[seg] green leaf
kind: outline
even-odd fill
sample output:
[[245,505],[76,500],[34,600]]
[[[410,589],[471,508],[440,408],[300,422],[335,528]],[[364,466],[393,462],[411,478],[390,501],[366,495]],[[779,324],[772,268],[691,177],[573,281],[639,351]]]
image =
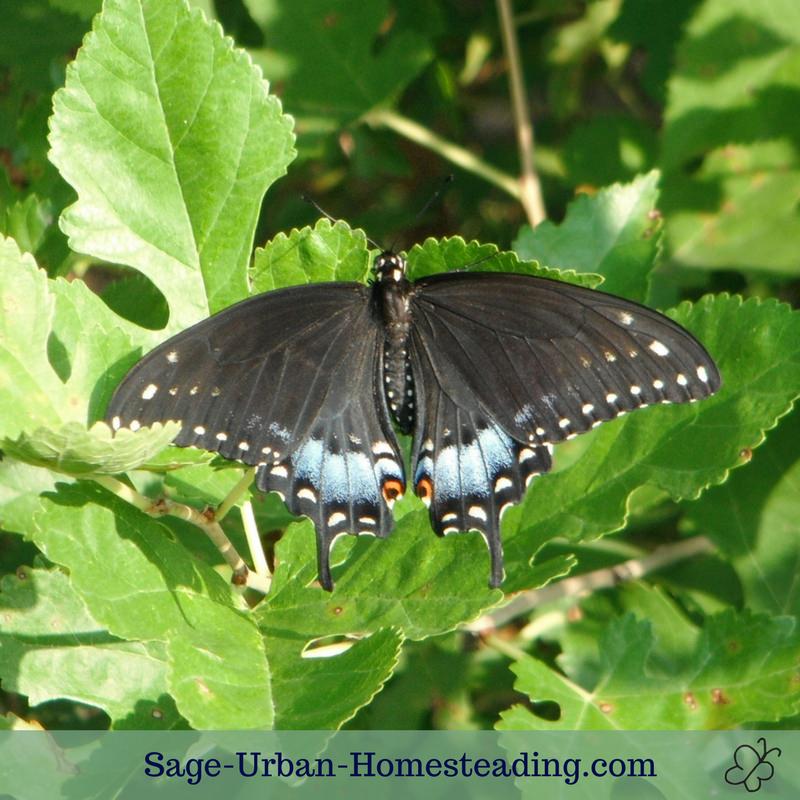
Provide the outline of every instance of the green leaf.
[[55,490],[57,481],[69,482],[70,479],[47,470],[21,463],[10,458],[5,458],[0,461],[0,529],[6,532],[24,533],[29,530],[33,515],[41,509],[41,494]]
[[284,173],[294,154],[290,119],[282,114],[279,101],[270,93],[246,54],[221,35],[221,30],[181,0],[108,0],[67,74],[66,87],[55,95],[51,133],[51,159],[78,193],[79,201],[65,211],[61,222],[74,250],[136,268],[148,276],[167,298],[171,310],[170,331],[182,328],[247,295],[246,274],[259,207],[266,188]]
[[654,171],[639,177],[630,184],[616,184],[600,191],[594,196],[581,195],[570,204],[565,220],[559,225],[546,221],[534,228],[524,227],[512,246],[521,258],[534,259],[552,266],[575,269],[581,272],[596,272],[605,277],[601,290],[641,301],[646,297],[650,275],[659,253],[659,215],[656,210],[658,173]]
[[0,677],[5,689],[26,695],[32,706],[54,699],[67,698],[102,708],[115,720],[133,712],[137,704],[155,701],[166,689],[166,661],[163,649],[156,643],[124,642],[109,634],[91,615],[64,573],[57,570],[19,569],[16,574],[5,576],[0,582]]
[[85,483],[70,487],[63,486],[43,501],[43,509],[33,520],[32,538],[49,559],[69,569],[71,582],[92,615],[111,634],[127,640],[165,642],[167,651],[167,687],[182,715],[197,729],[270,727],[273,716],[269,674],[262,640],[252,620],[234,597],[229,586],[214,570],[196,559],[168,537],[167,528],[94,485]]
[[800,413],[795,411],[767,436],[766,443],[754,453],[751,463],[735,471],[726,483],[709,491],[698,501],[686,506],[687,520],[695,528],[711,538],[719,549],[730,559],[744,587],[746,605],[751,609],[775,614],[788,613],[800,616],[800,593],[798,583],[800,568],[800,454],[796,445],[800,439]]
[[584,274],[571,269],[555,269],[548,266],[541,265],[534,260],[520,260],[514,251],[500,251],[496,245],[479,243],[475,241],[467,242],[460,236],[441,239],[428,238],[421,244],[414,245],[408,254],[409,276],[414,281],[427,276],[454,270],[484,272],[513,272],[563,281],[591,288],[596,287],[601,281],[600,276],[593,274]]
[[798,275],[797,253],[800,248],[800,220],[797,213],[797,198],[800,193],[800,172],[795,145],[785,142],[774,141],[745,146],[729,145],[706,156],[701,168],[690,177],[680,174],[665,179],[662,205],[667,223],[666,230],[671,259],[680,266],[698,269],[726,269],[759,270],[790,275]]
[[67,423],[57,428],[38,428],[29,433],[23,433],[14,440],[8,439],[4,442],[5,452],[12,457],[28,463],[73,475],[98,474],[119,474],[139,465],[147,463],[168,446],[180,430],[180,425],[172,421],[162,425],[158,423],[134,433],[127,429],[120,430],[113,436],[110,428],[104,423],[98,423],[87,430],[81,423]]
[[289,111],[302,117],[327,119],[337,126],[352,121],[377,105],[393,101],[432,57],[427,40],[418,34],[407,30],[391,31],[379,39],[379,30],[389,18],[390,10],[386,0],[375,0],[366,4],[357,0],[305,0],[302,13],[296,13],[292,0],[245,0],[245,4],[254,20],[259,24],[270,47],[271,65],[277,59],[281,66],[280,79],[285,83],[283,98]]
[[366,282],[370,267],[370,258],[365,234],[359,230],[352,230],[345,222],[337,221],[334,225],[326,219],[320,219],[313,228],[293,229],[289,235],[280,233],[264,247],[256,249],[252,274],[252,287],[254,292],[264,292],[287,286],[328,281],[351,281]]
[[693,306],[685,303],[670,315],[700,338],[717,361],[725,384],[716,396],[691,405],[654,407],[608,423],[586,436],[592,436],[591,444],[574,466],[536,479],[520,507],[507,511],[503,524],[507,572],[506,591],[514,591],[523,579],[530,559],[547,540],[562,536],[571,541],[585,541],[621,528],[625,523],[628,498],[633,490],[646,483],[654,484],[676,498],[694,498],[704,487],[724,481],[730,469],[740,464],[740,450],[760,445],[764,434],[787,411],[800,392],[800,314],[776,302],[708,296]]
[[29,255],[21,255],[13,240],[0,238],[0,371],[0,442],[10,456],[41,466],[78,474],[92,471],[116,473],[149,460],[167,445],[180,429],[173,423],[111,438],[109,427],[101,423],[87,430],[86,425],[98,417],[121,373],[114,364],[132,351],[132,338],[138,336],[138,329],[119,320],[81,281],[50,280]]
[[[347,551],[345,563],[334,567],[335,589],[330,595],[316,585],[315,535],[309,521],[289,525],[276,550],[277,568],[270,593],[254,613],[264,636],[273,676],[278,727],[315,723],[338,728],[380,687],[395,667],[397,639],[387,629],[399,629],[404,637],[420,639],[453,629],[458,624],[472,619],[502,599],[501,593],[487,588],[489,560],[484,541],[476,534],[437,539],[430,529],[427,512],[415,498],[406,498],[396,506],[401,515],[391,536],[385,540],[352,539],[337,546],[332,556],[335,565]],[[370,666],[371,684],[359,683],[360,690],[354,694],[339,674],[349,662],[343,655],[311,662],[301,656],[306,648],[316,640],[335,635],[360,637],[371,634],[369,639],[360,642],[345,655],[355,660],[359,651]],[[541,585],[569,570],[570,561],[558,558],[537,567],[529,575],[530,585]],[[319,683],[331,680],[331,689],[326,693],[328,712],[320,708]],[[304,709],[302,718],[295,717],[298,709]],[[372,647],[381,651],[374,656]]]
[[670,81],[664,132],[662,161],[665,171],[673,170],[693,157],[730,143],[744,143],[787,136],[796,142],[800,131],[796,109],[800,80],[800,6],[792,0],[705,0],[687,25],[677,53],[675,70]]
[[385,628],[356,643],[346,652],[326,658],[301,658],[294,642],[277,640],[272,642],[270,631],[265,633],[266,644],[273,676],[273,688],[276,704],[276,727],[283,729],[299,729],[310,730],[337,729],[378,693],[395,668],[403,640],[397,631]]
[[686,663],[679,669],[670,669],[658,663],[658,651],[664,648],[650,624],[629,614],[610,623],[600,643],[602,670],[594,686],[582,686],[534,658],[523,654],[512,667],[517,677],[516,688],[530,696],[533,702],[556,702],[561,710],[557,721],[544,720],[518,704],[502,714],[500,729],[548,730],[623,729],[657,730],[666,729],[688,730],[730,728],[759,720],[776,720],[796,712],[800,704],[800,687],[795,679],[800,642],[795,620],[729,612],[708,618]]
[[0,233],[14,239],[19,246],[21,251],[29,253],[36,253],[43,240],[52,216],[51,202],[40,198],[35,194],[31,194],[26,197],[10,204],[3,210],[0,202]]

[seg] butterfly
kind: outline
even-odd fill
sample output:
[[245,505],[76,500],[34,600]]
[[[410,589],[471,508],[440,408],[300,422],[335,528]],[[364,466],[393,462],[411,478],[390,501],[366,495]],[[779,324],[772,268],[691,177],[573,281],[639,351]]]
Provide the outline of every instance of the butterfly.
[[395,429],[413,436],[410,478],[414,491],[428,507],[432,529],[439,535],[475,529],[483,535],[491,556],[490,586],[499,587],[504,577],[500,522],[503,510],[520,501],[532,478],[550,470],[553,445],[630,411],[653,404],[693,402],[715,393],[721,385],[720,372],[702,345],[676,322],[646,307],[612,295],[558,281],[514,273],[449,272],[410,282],[404,256],[384,251],[375,260],[372,284],[336,282],[295,286],[253,296],[198,323],[157,346],[132,368],[113,393],[105,418],[115,431],[174,419],[183,425],[175,444],[202,448],[256,467],[256,487],[279,494],[293,514],[310,518],[316,530],[319,584],[331,591],[330,551],[337,537],[344,534],[388,536],[394,525],[391,506],[406,491],[406,472]]

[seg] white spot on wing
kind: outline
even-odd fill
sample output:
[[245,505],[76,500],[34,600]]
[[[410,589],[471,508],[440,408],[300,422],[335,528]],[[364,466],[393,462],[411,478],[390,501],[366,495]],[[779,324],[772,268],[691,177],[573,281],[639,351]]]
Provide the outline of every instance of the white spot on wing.
[[480,506],[474,505],[469,508],[469,515],[474,518],[479,519],[485,522],[487,519],[487,515],[485,510]]
[[240,441],[238,444],[238,448],[242,450],[243,451],[248,451],[249,449],[249,444],[245,441]]
[[200,425],[196,426],[195,425],[194,432],[198,435],[204,435],[206,431],[205,430],[204,426]]
[[497,479],[495,486],[495,491],[499,492],[507,488],[513,487],[513,483],[508,477],[502,476]]
[[372,446],[372,450],[373,454],[378,455],[385,454],[390,456],[394,456],[394,451],[388,443],[384,441],[377,441]]
[[130,422],[129,426],[128,426],[130,430],[134,432],[140,429],[141,426],[139,421],[135,419]]
[[632,395],[637,396],[642,393],[641,392],[641,387],[637,385],[633,385],[630,387],[630,391]]
[[288,471],[286,467],[282,465],[277,465],[270,470],[271,474],[276,476],[285,478],[288,477]]
[[119,416],[114,416],[111,423],[111,426],[114,431],[119,430],[121,426],[121,421]]
[[624,325],[628,326],[632,324],[634,319],[630,313],[626,311],[621,311],[618,315],[619,321]]
[[679,373],[676,377],[676,382],[680,385],[685,387],[688,383],[687,379],[683,373]]
[[298,490],[297,495],[298,499],[306,499],[312,502],[316,503],[317,499],[315,492],[309,488],[305,487]]
[[226,433],[222,432],[218,432],[216,435],[216,439],[222,442],[226,441],[228,437]]
[[328,523],[331,527],[337,525],[346,520],[346,516],[344,513],[337,511],[330,515],[328,519]]
[[155,384],[151,383],[144,389],[141,395],[143,400],[149,400],[153,398],[157,392],[158,388]]
[[653,387],[658,390],[663,389],[664,385],[663,381],[659,379],[655,379],[653,382]]
[[173,364],[178,362],[178,352],[174,350],[167,353],[166,358],[168,362]]
[[559,427],[563,429],[567,428],[570,424],[570,420],[566,418],[563,418],[559,420]]
[[594,405],[590,403],[587,403],[582,406],[582,413],[585,415],[589,415],[594,409]]
[[670,351],[664,344],[657,340],[653,340],[649,345],[649,349],[658,355],[663,357],[668,355]]
[[610,393],[606,395],[606,399],[607,403],[612,404],[613,404],[617,401],[618,397],[615,393]]
[[607,362],[611,363],[615,361],[616,361],[616,356],[613,352],[609,351],[604,351],[604,356]]
[[699,379],[703,382],[708,382],[709,378],[705,367],[701,365],[702,366],[698,366],[696,372]]

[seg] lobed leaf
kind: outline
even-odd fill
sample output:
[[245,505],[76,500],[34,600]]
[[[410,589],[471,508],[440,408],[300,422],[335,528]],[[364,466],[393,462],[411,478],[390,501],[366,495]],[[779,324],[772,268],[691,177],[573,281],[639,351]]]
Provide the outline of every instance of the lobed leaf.
[[0,443],[10,456],[34,464],[74,474],[90,472],[118,473],[151,459],[172,440],[179,427],[171,424],[112,437],[105,423],[86,427],[99,416],[115,384],[130,361],[133,342],[140,334],[139,329],[120,320],[80,281],[51,280],[36,265],[31,256],[21,254],[12,240],[0,238],[0,379]]
[[537,260],[541,263],[584,272],[598,273],[605,278],[601,290],[639,301],[646,299],[650,276],[660,252],[659,215],[656,208],[659,174],[653,171],[625,185],[617,184],[602,189],[593,196],[581,195],[569,205],[565,219],[559,226],[546,220],[535,228],[523,227],[512,246],[521,258]]
[[260,635],[251,619],[231,593],[230,586],[212,568],[191,557],[185,549],[169,538],[166,527],[94,485],[85,483],[61,487],[43,500],[42,509],[34,518],[30,535],[49,559],[69,569],[72,584],[91,614],[110,634],[126,640],[164,642],[167,652],[167,685],[181,715],[195,728],[239,728],[270,727],[273,717],[269,672]]
[[768,435],[766,443],[755,452],[751,463],[735,471],[723,485],[711,489],[698,501],[686,506],[687,523],[710,538],[735,568],[744,590],[744,603],[755,611],[800,616],[800,455],[796,447],[800,434],[800,415],[796,410]]
[[799,131],[795,111],[800,84],[800,7],[791,0],[703,0],[686,27],[676,55],[676,67],[669,81],[669,96],[665,116],[662,163],[666,171],[672,171],[693,157],[730,143],[743,143],[788,136],[795,140]]
[[731,610],[707,619],[687,662],[678,670],[659,668],[657,661],[658,641],[649,622],[627,615],[610,623],[600,643],[602,670],[593,686],[583,686],[532,657],[524,655],[511,666],[517,677],[516,688],[526,693],[533,702],[557,702],[560,715],[556,721],[545,720],[519,704],[502,713],[499,729],[549,730],[624,729],[654,730],[665,729],[689,730],[730,728],[759,720],[778,720],[800,708],[800,690],[796,678],[796,664],[800,641],[795,620],[740,613]]
[[141,704],[153,704],[166,689],[166,661],[162,646],[155,642],[125,642],[111,635],[93,618],[65,574],[57,570],[28,569],[20,568],[15,575],[7,575],[0,582],[0,678],[5,689],[26,695],[31,706],[56,699],[67,698],[103,709],[113,720],[125,717]]
[[665,179],[662,206],[667,216],[667,237],[671,259],[681,266],[706,270],[735,269],[768,271],[775,274],[798,275],[797,251],[800,246],[800,222],[797,215],[797,198],[800,193],[800,170],[794,145],[787,141],[773,141],[747,145],[729,145],[706,156],[700,169],[690,176],[679,174]]
[[294,8],[288,0],[266,3],[261,0],[244,0],[252,17],[261,28],[270,47],[270,59],[264,66],[280,65],[280,76],[285,85],[283,97],[289,110],[314,122],[327,118],[333,126],[351,122],[375,106],[393,100],[430,60],[431,55],[427,40],[415,32],[404,30],[390,32],[378,49],[379,31],[389,17],[390,9],[386,0],[365,4],[356,0],[305,0],[302,14],[294,13]]
[[256,249],[251,276],[253,293],[258,293],[293,285],[329,281],[352,281],[365,282],[370,274],[370,258],[365,234],[359,230],[353,230],[344,222],[338,221],[333,224],[326,219],[320,219],[313,228],[294,229],[288,234],[278,234],[265,247]]
[[408,253],[409,277],[413,280],[448,271],[505,272],[513,272],[562,281],[591,288],[595,287],[602,282],[601,276],[593,274],[584,274],[571,269],[562,270],[541,265],[534,260],[521,260],[514,251],[500,251],[495,244],[482,244],[475,241],[467,242],[461,237],[450,237],[439,240],[430,237],[421,244],[414,245]]
[[294,155],[291,119],[282,114],[279,101],[271,94],[247,55],[223,36],[220,28],[184,2],[163,3],[156,0],[108,0],[67,73],[66,87],[55,94],[51,133],[51,159],[78,194],[78,201],[64,212],[62,225],[74,250],[133,267],[146,274],[167,298],[171,311],[170,331],[175,331],[247,295],[246,274],[259,207],[266,188],[283,173]]

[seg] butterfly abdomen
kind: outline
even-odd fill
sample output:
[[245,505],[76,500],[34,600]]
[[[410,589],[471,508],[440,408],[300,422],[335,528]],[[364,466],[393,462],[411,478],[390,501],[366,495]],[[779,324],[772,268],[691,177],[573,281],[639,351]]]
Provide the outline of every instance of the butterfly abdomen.
[[411,286],[405,277],[402,260],[395,256],[387,256],[384,267],[380,267],[380,279],[374,286],[384,325],[383,387],[387,404],[402,433],[410,433],[413,428],[415,417],[415,392],[408,347],[412,320],[410,305]]

